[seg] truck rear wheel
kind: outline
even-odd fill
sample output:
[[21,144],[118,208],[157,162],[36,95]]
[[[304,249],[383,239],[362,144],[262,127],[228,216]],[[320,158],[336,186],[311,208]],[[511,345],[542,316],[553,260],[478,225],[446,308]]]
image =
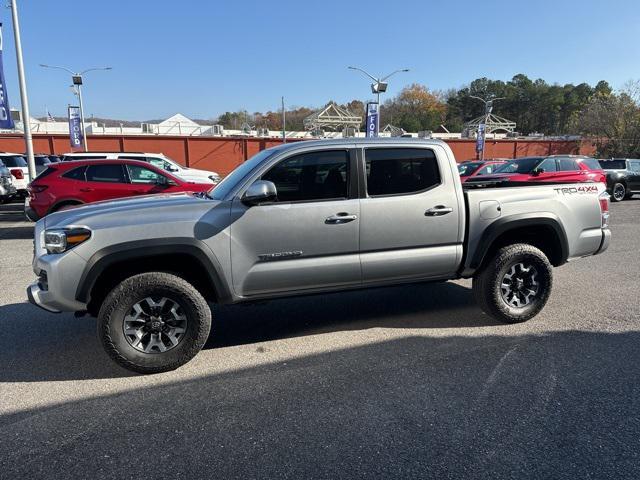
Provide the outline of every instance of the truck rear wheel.
[[473,291],[477,302],[484,312],[505,323],[517,323],[526,321],[538,314],[546,304],[552,289],[552,268],[545,254],[537,248],[528,244],[514,244],[500,248],[494,256],[473,279]]
[[176,369],[191,360],[202,348],[208,338],[211,326],[211,312],[208,304],[199,292],[189,283],[183,279],[171,274],[159,272],[150,272],[132,276],[121,282],[106,296],[98,315],[98,336],[106,351],[113,360],[125,368],[140,373],[157,373]]

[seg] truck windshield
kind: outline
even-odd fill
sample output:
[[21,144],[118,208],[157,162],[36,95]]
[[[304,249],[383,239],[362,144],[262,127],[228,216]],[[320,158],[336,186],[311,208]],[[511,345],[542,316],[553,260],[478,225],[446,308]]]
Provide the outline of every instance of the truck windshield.
[[497,168],[493,173],[516,173],[520,174],[529,173],[543,160],[543,157],[528,157],[526,158],[522,158],[509,161],[502,165]]
[[219,183],[208,192],[209,197],[215,200],[223,200],[237,184],[242,179],[261,163],[270,157],[275,153],[275,149],[268,149],[260,152],[238,166]]
[[618,169],[622,170],[626,169],[626,161],[622,159],[623,160],[600,160],[599,162],[602,168],[606,170],[613,169]]

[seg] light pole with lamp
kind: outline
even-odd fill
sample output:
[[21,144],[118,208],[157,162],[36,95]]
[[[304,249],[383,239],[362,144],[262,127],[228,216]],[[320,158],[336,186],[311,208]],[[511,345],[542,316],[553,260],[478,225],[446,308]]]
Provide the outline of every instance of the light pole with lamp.
[[[381,108],[380,103],[380,93],[386,92],[388,84],[389,83],[385,81],[397,73],[403,72],[407,72],[410,70],[408,68],[396,70],[393,72],[381,78],[377,78],[373,76],[361,68],[352,66],[348,66],[349,69],[354,70],[360,71],[372,80],[371,89],[372,93],[376,94],[377,98],[378,110],[379,112]],[[377,128],[376,135],[379,134],[379,123]]]
[[[485,141],[486,133],[486,125],[492,112],[493,108],[493,102],[500,100],[505,99],[505,97],[500,97],[488,99],[485,99],[481,97],[470,95],[470,97],[481,101],[485,104],[485,108],[484,125],[482,133],[483,138],[482,141],[482,146],[480,154],[480,160],[484,160]],[[480,135],[480,127],[477,134]]]
[[83,75],[91,71],[106,70],[111,70],[113,67],[101,67],[91,68],[78,73],[71,70],[65,67],[59,66],[53,66],[44,64],[40,64],[40,67],[64,70],[72,75],[73,88],[78,97],[81,120],[81,126],[83,134],[83,143],[84,151],[88,151],[88,146],[83,104],[82,93]]

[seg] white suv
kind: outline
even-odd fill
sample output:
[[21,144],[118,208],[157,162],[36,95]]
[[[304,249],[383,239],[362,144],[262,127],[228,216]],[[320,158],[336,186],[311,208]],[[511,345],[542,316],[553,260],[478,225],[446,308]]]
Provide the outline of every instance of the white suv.
[[13,184],[17,191],[17,195],[23,197],[27,197],[27,187],[29,182],[28,169],[28,165],[24,155],[17,153],[12,153],[4,152],[0,154],[0,162],[4,164],[9,170],[13,178]]
[[218,173],[209,171],[185,167],[166,156],[161,154],[135,152],[77,152],[64,154],[61,160],[66,161],[76,160],[123,159],[129,159],[145,161],[157,167],[172,173],[184,180],[199,183],[208,183],[217,184],[221,179]]

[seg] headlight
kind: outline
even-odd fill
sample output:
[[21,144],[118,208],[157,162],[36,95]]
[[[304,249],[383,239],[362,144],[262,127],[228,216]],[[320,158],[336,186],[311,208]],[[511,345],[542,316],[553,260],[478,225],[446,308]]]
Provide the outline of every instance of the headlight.
[[62,253],[72,248],[90,238],[91,234],[90,230],[83,228],[64,228],[62,229],[51,229],[45,231],[44,236],[45,250],[50,254],[57,254]]

